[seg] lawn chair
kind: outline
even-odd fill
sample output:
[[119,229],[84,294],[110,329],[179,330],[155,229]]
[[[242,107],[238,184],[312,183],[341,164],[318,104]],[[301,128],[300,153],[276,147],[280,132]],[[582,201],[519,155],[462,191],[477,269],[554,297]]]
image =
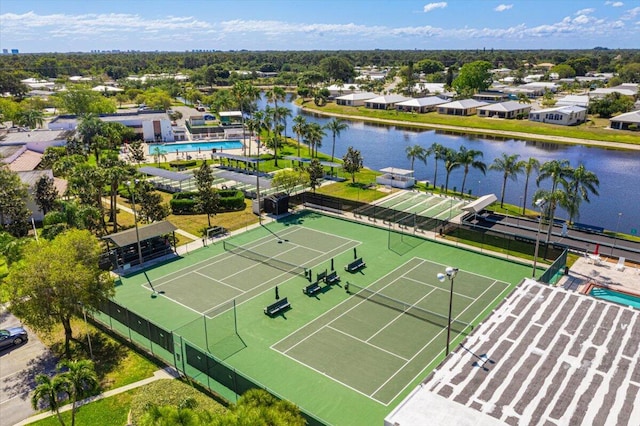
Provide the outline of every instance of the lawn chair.
[[615,265],[615,269],[619,271],[624,271],[625,267],[625,257],[619,257],[617,264]]

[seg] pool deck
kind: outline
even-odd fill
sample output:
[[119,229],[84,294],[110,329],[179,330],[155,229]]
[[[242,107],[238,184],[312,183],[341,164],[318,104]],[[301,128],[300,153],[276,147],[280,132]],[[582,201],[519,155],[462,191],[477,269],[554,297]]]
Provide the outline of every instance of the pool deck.
[[[171,142],[166,144],[167,151],[165,155],[166,158],[161,159],[166,162],[180,160],[186,160],[188,155],[193,159],[200,160],[211,160],[211,156],[210,151],[198,153],[197,152],[179,153],[170,150]],[[143,143],[142,145],[145,153],[146,163],[155,163],[153,156],[149,152],[149,144]],[[235,155],[243,155],[244,153],[242,148],[238,149],[225,149],[224,153]],[[178,141],[175,143],[189,143],[208,142],[203,140],[189,140],[185,141]],[[273,153],[270,149],[260,146],[260,154]],[[128,161],[128,156],[126,152],[121,152],[119,156],[123,160]],[[252,154],[255,154],[256,145],[255,141],[251,141],[252,150]],[[211,140],[210,142],[219,142],[223,140]]]
[[559,285],[568,290],[572,290],[587,294],[593,286],[597,286],[607,288],[636,296],[640,296],[640,265],[626,262],[623,270],[616,269],[617,259],[609,259],[603,256],[601,262],[597,263],[591,263],[585,258],[578,259],[570,268],[569,275],[564,277],[560,280]]

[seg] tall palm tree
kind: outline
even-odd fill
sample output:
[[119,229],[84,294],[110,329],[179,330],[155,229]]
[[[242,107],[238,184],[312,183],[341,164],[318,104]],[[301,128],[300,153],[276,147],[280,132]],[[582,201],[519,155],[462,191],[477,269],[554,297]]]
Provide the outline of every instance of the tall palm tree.
[[[282,111],[278,109],[278,101],[284,102],[286,95],[285,91],[282,87],[274,86],[266,92],[267,99],[274,105],[272,114],[273,124],[274,125],[280,121],[280,114]],[[275,148],[274,153],[274,164],[277,168],[278,164],[278,160],[277,149],[278,143],[277,138],[274,144]]]
[[589,192],[597,196],[599,194],[597,189],[599,185],[599,179],[594,173],[587,170],[583,164],[580,164],[577,168],[573,169],[573,173],[568,177],[567,196],[567,202],[564,206],[567,210],[569,214],[569,224],[574,220],[572,219],[579,217],[579,208],[582,201],[590,202],[589,197]]
[[450,148],[444,148],[441,154],[443,158],[446,172],[445,191],[445,195],[448,191],[448,186],[450,174],[452,171],[460,167],[462,165],[458,161],[458,157],[456,151]]
[[310,123],[307,127],[307,131],[305,137],[305,142],[310,146],[311,150],[312,157],[317,157],[317,151],[318,147],[321,147],[321,142],[325,135],[322,127],[317,123]]
[[434,174],[433,187],[436,188],[437,182],[437,176],[438,162],[444,159],[443,153],[445,152],[445,147],[438,143],[434,142],[429,149],[430,154],[434,155]]
[[277,117],[279,121],[279,124],[282,124],[284,132],[284,140],[288,139],[287,138],[286,132],[287,124],[287,118],[293,117],[292,116],[292,111],[288,108],[284,106],[279,106],[278,108]]
[[300,151],[301,147],[300,144],[300,140],[307,130],[308,123],[306,119],[303,115],[297,115],[293,120],[294,124],[293,126],[293,130],[297,137],[297,155],[299,158],[301,154]]
[[486,168],[487,168],[485,163],[477,159],[478,157],[483,158],[483,152],[476,150],[470,150],[463,146],[461,146],[457,154],[458,159],[457,160],[460,165],[464,168],[464,172],[462,184],[460,193],[464,195],[464,189],[467,176],[470,168],[476,169],[480,171],[486,176]]
[[127,164],[127,163],[117,158],[109,158],[103,162],[105,178],[110,187],[110,218],[113,224],[113,231],[115,234],[118,230],[117,217],[117,197],[120,184],[130,178],[134,172]]
[[507,179],[517,181],[517,175],[522,173],[525,165],[524,161],[518,161],[519,155],[515,154],[509,155],[503,152],[501,157],[495,158],[493,163],[489,167],[490,170],[495,170],[503,173],[503,179],[501,191],[501,198],[500,207],[503,208],[504,198],[506,189]]
[[415,144],[416,145],[406,147],[405,152],[407,157],[411,162],[411,167],[410,165],[411,170],[414,170],[414,164],[416,158],[426,163],[426,151],[421,145]]
[[570,166],[568,160],[553,160],[546,162],[540,167],[540,171],[535,183],[539,186],[540,182],[550,179],[552,183],[549,193],[552,197],[556,197],[546,204],[546,212],[545,216],[549,219],[550,223],[547,233],[546,242],[548,242],[550,238],[553,226],[553,219],[555,215],[556,206],[565,204],[566,196],[566,191],[564,199],[557,195],[557,191],[563,191],[558,187],[568,188],[568,183],[566,178],[572,174],[573,170]]
[[23,111],[19,114],[18,121],[20,124],[33,129],[33,128],[42,127],[44,123],[44,115],[42,111],[35,109],[28,109]]
[[52,378],[45,374],[38,374],[35,379],[36,387],[31,396],[31,403],[33,408],[36,410],[41,402],[50,409],[51,412],[55,412],[61,425],[66,425],[59,410],[61,405],[60,396],[62,394],[68,389],[68,384],[66,380],[59,376],[55,376]]
[[530,158],[524,162],[524,172],[526,177],[523,198],[522,214],[525,215],[527,200],[528,187],[530,176],[533,171],[538,172],[540,167],[540,162],[535,158]]
[[72,402],[71,419],[71,426],[75,426],[75,415],[77,407],[77,402],[87,396],[91,395],[97,388],[99,383],[97,375],[95,371],[93,362],[89,360],[80,360],[76,361],[64,360],[57,365],[59,370],[67,369],[60,375],[68,383],[67,388],[69,396]]
[[339,136],[342,131],[348,129],[349,125],[343,119],[339,118],[334,118],[323,127],[328,130],[332,133],[332,145],[331,158],[331,162],[335,161],[334,160],[335,147],[336,137]]

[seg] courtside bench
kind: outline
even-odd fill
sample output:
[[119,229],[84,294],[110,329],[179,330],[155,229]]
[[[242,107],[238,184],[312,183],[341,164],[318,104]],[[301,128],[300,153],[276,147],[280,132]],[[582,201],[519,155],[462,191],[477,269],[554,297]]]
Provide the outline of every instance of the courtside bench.
[[331,285],[340,281],[340,277],[338,275],[336,270],[332,271],[325,277],[325,282],[327,285]]
[[276,301],[276,302],[264,308],[264,313],[270,316],[273,316],[281,311],[283,311],[291,307],[291,306],[286,297]]
[[309,295],[313,295],[316,293],[320,292],[321,288],[318,282],[316,282],[307,286],[302,290],[304,294]]
[[366,266],[366,264],[361,257],[352,262],[345,266],[345,270],[349,272],[355,272],[362,268]]

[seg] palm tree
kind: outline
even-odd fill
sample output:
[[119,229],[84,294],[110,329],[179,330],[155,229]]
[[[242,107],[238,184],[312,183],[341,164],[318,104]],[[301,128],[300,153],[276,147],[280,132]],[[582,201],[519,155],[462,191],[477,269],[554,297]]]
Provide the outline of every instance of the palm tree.
[[132,176],[134,171],[123,161],[116,158],[114,159],[109,159],[103,162],[105,177],[110,187],[110,218],[113,224],[113,232],[116,233],[118,229],[117,218],[117,201],[118,189],[121,183],[125,181]]
[[446,172],[445,191],[445,195],[448,191],[448,185],[450,174],[452,171],[461,166],[461,165],[458,161],[458,157],[456,153],[457,152],[450,148],[444,148],[443,152],[441,153],[443,157]]
[[545,212],[541,216],[540,220],[546,220],[549,224],[545,241],[548,243],[553,226],[553,220],[555,211],[558,205],[564,206],[567,205],[567,194],[563,189],[558,189],[551,191],[543,189],[538,189],[534,194],[534,200],[544,200],[544,208]]
[[77,407],[77,401],[94,393],[97,388],[99,383],[97,375],[95,371],[93,362],[89,360],[80,360],[78,361],[64,360],[58,364],[58,370],[67,369],[60,375],[67,383],[67,392],[72,402],[71,419],[71,425],[74,426],[75,422],[75,415]]
[[294,124],[293,126],[293,130],[297,137],[297,155],[299,158],[301,154],[300,151],[301,147],[300,146],[300,138],[306,133],[307,129],[308,123],[306,119],[303,115],[297,115],[293,120]]
[[[544,163],[540,168],[540,172],[535,183],[539,186],[540,182],[551,178],[552,186],[549,192],[550,196],[554,198],[548,201],[546,205],[546,215],[553,224],[556,206],[565,204],[566,198],[566,191],[564,199],[556,194],[559,189],[559,184],[564,188],[568,187],[567,177],[573,174],[573,170],[569,164],[569,160],[552,160]],[[553,226],[551,224],[547,232],[546,242],[549,241]]]
[[[284,101],[286,94],[285,90],[281,87],[277,86],[273,86],[272,89],[268,90],[266,94],[268,101],[274,104],[272,116],[274,125],[280,122],[280,115],[282,111],[278,109],[278,101]],[[278,164],[277,159],[278,161],[277,149],[278,143],[277,138],[274,144],[275,147],[274,152],[274,164],[277,168]]]
[[44,115],[42,111],[34,109],[28,109],[23,111],[19,114],[18,121],[21,125],[23,125],[32,129],[43,126],[44,122]]
[[518,161],[519,155],[515,154],[509,155],[505,153],[502,153],[502,157],[495,158],[493,163],[489,167],[490,170],[495,170],[503,173],[503,180],[501,192],[501,198],[500,207],[503,208],[504,198],[506,187],[507,179],[511,179],[517,182],[517,175],[522,173],[525,163],[522,161]]
[[457,154],[458,159],[457,160],[460,165],[464,167],[464,174],[460,193],[464,195],[464,189],[467,176],[470,168],[473,168],[481,171],[486,176],[486,164],[476,158],[483,157],[483,153],[478,150],[470,150],[463,146],[461,146]]
[[534,158],[529,158],[524,164],[524,172],[526,176],[524,191],[523,199],[522,214],[525,215],[527,200],[528,185],[531,173],[534,171],[538,172],[540,167],[540,161]]
[[317,123],[310,123],[307,127],[307,131],[305,137],[305,142],[310,146],[311,150],[312,157],[317,156],[317,148],[321,146],[322,139],[325,135],[322,127]]
[[349,125],[343,119],[339,118],[334,118],[323,127],[328,130],[332,133],[332,141],[331,162],[335,161],[334,160],[335,147],[336,137],[340,135],[341,131],[348,129]]
[[411,170],[414,170],[414,163],[416,158],[426,163],[426,157],[427,159],[426,151],[421,145],[415,144],[416,145],[406,147],[405,152],[407,157],[411,162],[411,167],[410,165]]
[[568,177],[569,179],[567,189],[567,202],[564,206],[567,210],[569,214],[569,224],[574,220],[572,219],[579,217],[579,207],[582,201],[590,202],[589,197],[589,192],[595,195],[599,195],[598,191],[599,181],[598,177],[592,172],[587,170],[582,163],[577,168],[573,169],[573,173]]
[[151,154],[159,168],[160,164],[160,159],[162,158],[165,162],[167,158],[166,156],[166,152],[162,150],[159,146],[155,146],[151,153]]
[[437,170],[439,160],[444,160],[444,156],[443,154],[445,151],[445,147],[435,142],[434,142],[429,149],[430,154],[434,155],[434,167],[435,169],[434,174],[433,187],[436,188]]
[[37,409],[41,401],[50,409],[51,412],[55,412],[61,425],[65,425],[64,421],[59,410],[61,405],[61,402],[59,398],[61,394],[65,393],[68,388],[68,384],[66,380],[58,375],[51,378],[45,374],[38,374],[35,379],[36,386],[31,397],[32,408]]

